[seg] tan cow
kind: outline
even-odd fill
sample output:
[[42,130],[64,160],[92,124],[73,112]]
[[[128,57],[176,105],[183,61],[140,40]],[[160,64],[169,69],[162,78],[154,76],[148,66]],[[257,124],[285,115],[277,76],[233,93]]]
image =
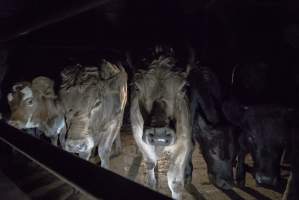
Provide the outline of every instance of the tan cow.
[[98,67],[77,65],[67,68],[61,73],[63,81],[61,87],[60,93],[66,112],[66,120],[67,128],[66,141],[64,149],[69,152],[76,153],[82,158],[88,160],[90,159],[93,149],[98,148],[98,154],[101,159],[101,166],[109,169],[109,161],[111,149],[113,143],[119,135],[121,124],[122,126],[123,114],[127,99],[127,74],[122,66],[118,66],[104,60],[99,70]]
[[[186,82],[186,73],[175,70],[176,58],[172,56],[170,50],[170,56],[166,53],[156,57],[150,64],[147,70],[140,70],[134,74],[134,78],[131,93],[131,99],[130,116],[133,133],[134,138],[142,154],[146,164],[148,173],[147,184],[151,187],[155,189],[156,187],[155,168],[158,160],[163,152],[168,152],[170,155],[170,165],[167,173],[168,185],[172,193],[173,199],[181,199],[185,181],[185,170],[191,156],[193,147],[191,132],[191,117],[189,107],[189,101],[184,89]],[[156,53],[160,51],[157,47]]]
[[54,82],[47,77],[39,76],[32,80],[32,82],[20,82],[15,84],[12,88],[12,92],[7,95],[7,98],[11,112],[11,115],[8,123],[16,128],[21,129],[37,128],[44,133],[47,137],[51,139],[52,144],[57,145],[58,137],[61,133],[65,132],[64,110],[54,92]]

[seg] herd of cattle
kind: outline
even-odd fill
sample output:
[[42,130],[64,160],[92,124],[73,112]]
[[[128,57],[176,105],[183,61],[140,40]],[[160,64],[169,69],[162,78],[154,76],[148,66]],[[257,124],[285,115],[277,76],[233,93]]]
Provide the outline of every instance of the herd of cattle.
[[[210,181],[218,187],[227,190],[232,188],[235,183],[240,186],[245,186],[245,154],[250,153],[254,162],[254,176],[257,184],[274,186],[280,182],[280,168],[281,160],[284,150],[292,144],[291,138],[296,130],[294,123],[295,109],[276,105],[261,105],[251,106],[243,105],[235,97],[233,92],[224,90],[219,79],[211,68],[198,64],[194,51],[190,51],[190,57],[184,67],[177,67],[177,58],[173,49],[157,46],[152,53],[152,58],[146,67],[136,70],[128,55],[127,63],[133,72],[133,76],[130,82],[130,119],[134,138],[146,164],[148,176],[146,182],[152,188],[156,188],[155,168],[157,161],[164,151],[169,152],[170,156],[169,161],[170,165],[167,173],[168,185],[174,199],[182,199],[183,186],[192,182],[192,154],[197,141],[208,167],[207,171]],[[122,64],[103,60],[100,66],[84,66],[79,64],[66,67],[61,73],[61,83],[59,92],[54,92],[54,81],[42,76],[36,77],[30,82],[21,82],[15,83],[7,97],[11,113],[7,123],[19,129],[37,128],[47,137],[51,140],[52,144],[88,160],[97,152],[101,160],[101,167],[109,168],[109,161],[113,144],[120,151],[120,133],[128,94],[127,90],[128,76]],[[235,175],[232,171],[236,168]],[[235,75],[235,68],[232,74]]]

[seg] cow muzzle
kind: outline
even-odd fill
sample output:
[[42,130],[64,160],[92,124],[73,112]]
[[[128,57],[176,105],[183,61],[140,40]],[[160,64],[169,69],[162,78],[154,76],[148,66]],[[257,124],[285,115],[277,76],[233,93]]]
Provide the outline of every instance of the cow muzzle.
[[224,190],[229,190],[233,188],[233,182],[232,178],[226,178],[214,175],[209,173],[208,175],[209,179],[212,183],[213,184],[219,188],[223,189]]
[[80,153],[90,151],[94,146],[94,142],[92,138],[88,137],[87,138],[81,139],[67,139],[64,146],[65,150],[72,153]]
[[150,145],[159,146],[167,146],[172,145],[175,143],[176,139],[176,135],[174,130],[168,127],[154,127],[156,128],[151,127],[149,128],[145,128],[144,133],[142,138],[144,142]]

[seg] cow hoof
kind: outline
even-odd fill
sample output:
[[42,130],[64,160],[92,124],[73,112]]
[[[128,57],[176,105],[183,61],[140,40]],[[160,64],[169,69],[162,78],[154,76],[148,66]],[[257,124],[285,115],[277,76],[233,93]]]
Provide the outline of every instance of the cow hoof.
[[238,180],[237,179],[236,184],[239,188],[244,188],[245,186],[245,180]]

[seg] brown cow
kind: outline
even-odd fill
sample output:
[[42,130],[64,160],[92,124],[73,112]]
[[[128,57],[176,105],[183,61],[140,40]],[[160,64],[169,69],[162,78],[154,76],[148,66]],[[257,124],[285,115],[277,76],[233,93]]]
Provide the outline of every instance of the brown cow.
[[40,76],[29,82],[20,82],[15,84],[12,88],[12,92],[7,95],[8,102],[10,107],[11,113],[10,119],[8,121],[9,124],[19,129],[37,128],[44,133],[47,137],[51,139],[52,144],[57,145],[58,137],[61,133],[65,132],[64,110],[56,96],[54,92],[54,82],[46,77]]
[[98,154],[101,159],[101,166],[109,169],[109,159],[112,145],[116,138],[119,137],[120,128],[122,124],[123,115],[127,97],[127,75],[123,67],[114,65],[104,60],[100,70],[96,67],[90,67],[78,65],[67,68],[61,73],[63,80],[60,93],[61,95],[63,104],[66,110],[67,136],[64,149],[73,153],[78,153],[80,157],[89,160],[93,149],[98,147]]

